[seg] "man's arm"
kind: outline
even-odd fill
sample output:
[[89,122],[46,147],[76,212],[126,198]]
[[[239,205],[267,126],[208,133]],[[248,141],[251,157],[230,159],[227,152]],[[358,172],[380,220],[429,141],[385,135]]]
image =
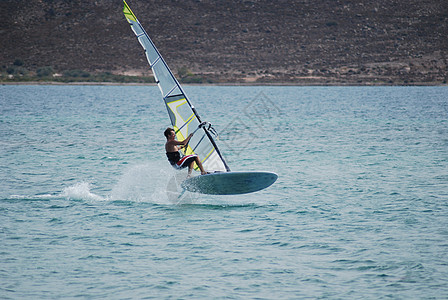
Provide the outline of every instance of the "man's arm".
[[177,146],[185,146],[189,141],[193,135],[194,134],[190,134],[186,139],[182,141],[172,140],[168,142],[167,143],[174,146],[174,145]]
[[183,146],[187,145],[193,135],[192,132],[185,140],[178,142],[178,145],[182,145]]

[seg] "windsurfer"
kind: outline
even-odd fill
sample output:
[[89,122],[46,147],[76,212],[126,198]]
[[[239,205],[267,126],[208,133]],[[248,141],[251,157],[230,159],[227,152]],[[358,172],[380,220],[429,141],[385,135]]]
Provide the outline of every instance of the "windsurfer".
[[170,163],[174,168],[179,169],[184,168],[188,166],[188,177],[190,177],[192,172],[194,163],[196,163],[200,170],[202,175],[207,174],[203,167],[198,155],[194,154],[185,156],[181,158],[179,151],[182,148],[187,147],[188,143],[193,135],[193,133],[188,136],[185,140],[181,141],[176,140],[176,135],[174,129],[168,128],[163,132],[167,140],[166,145],[165,143],[166,154]]

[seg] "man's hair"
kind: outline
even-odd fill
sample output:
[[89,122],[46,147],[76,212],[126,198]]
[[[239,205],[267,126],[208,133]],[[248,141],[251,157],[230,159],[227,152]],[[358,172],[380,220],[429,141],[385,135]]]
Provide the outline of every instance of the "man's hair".
[[164,132],[165,137],[168,138],[171,134],[172,130],[173,131],[175,130],[172,128],[167,128]]

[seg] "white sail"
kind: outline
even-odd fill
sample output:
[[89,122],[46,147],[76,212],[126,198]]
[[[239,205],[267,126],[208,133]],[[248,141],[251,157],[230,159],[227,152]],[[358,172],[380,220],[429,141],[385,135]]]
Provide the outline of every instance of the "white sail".
[[156,82],[161,92],[173,127],[176,133],[178,140],[185,140],[191,132],[196,132],[190,141],[188,147],[182,150],[185,155],[196,153],[198,155],[205,169],[209,171],[231,171],[223,158],[210,131],[208,126],[203,126],[200,130],[196,131],[199,125],[201,124],[201,120],[194,107],[191,103],[177,80],[167,65],[165,61],[144,29],[125,1],[123,12],[131,27],[145,51],[148,62],[151,68]]

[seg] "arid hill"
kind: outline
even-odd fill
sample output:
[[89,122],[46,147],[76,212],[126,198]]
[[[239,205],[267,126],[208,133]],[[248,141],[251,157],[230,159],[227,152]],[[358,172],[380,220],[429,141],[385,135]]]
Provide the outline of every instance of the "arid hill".
[[[448,1],[444,0],[334,0],[276,0],[231,1],[217,0],[128,0],[129,4],[174,72],[185,79],[192,78],[212,82],[255,82],[309,84],[441,84],[447,81],[448,21]],[[0,66],[4,72],[13,65],[35,73],[45,67],[57,73],[76,70],[92,73],[109,72],[115,74],[138,75],[150,75],[143,51],[122,13],[122,2],[118,0],[81,1],[77,0],[2,0],[1,5],[0,32],[2,36]]]

